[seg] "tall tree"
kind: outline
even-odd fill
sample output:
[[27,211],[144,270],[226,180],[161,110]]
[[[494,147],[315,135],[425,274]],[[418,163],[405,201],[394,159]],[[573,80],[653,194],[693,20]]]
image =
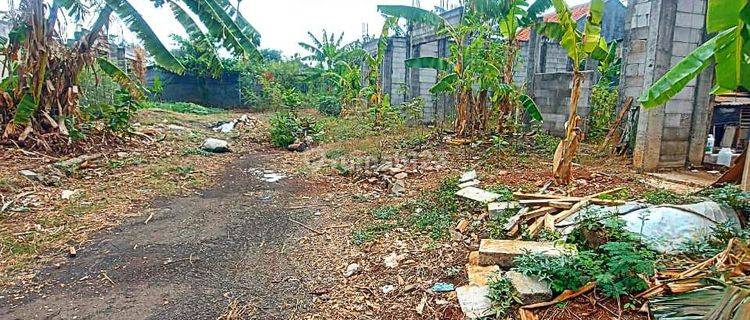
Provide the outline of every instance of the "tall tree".
[[[136,35],[142,42],[145,49],[159,66],[176,73],[182,73],[185,69],[181,62],[172,55],[140,13],[126,0],[89,1],[85,0],[55,0],[49,5],[43,0],[22,0],[17,8],[11,7],[10,17],[13,23],[8,40],[1,51],[5,58],[3,68],[9,74],[0,83],[1,96],[0,103],[0,124],[3,128],[2,140],[14,139],[23,142],[32,134],[44,135],[49,134],[67,136],[69,132],[67,126],[81,117],[78,108],[78,76],[85,67],[93,65],[95,61],[126,89],[133,89],[128,76],[124,77],[110,64],[97,60],[97,49],[104,33],[114,16]],[[192,35],[201,33],[198,21],[207,29],[208,33],[203,35],[206,42],[221,43],[228,49],[238,55],[245,56],[257,55],[256,45],[258,36],[244,18],[225,0],[168,0],[171,6],[181,11],[179,19]],[[70,22],[82,23],[84,15],[97,14],[87,32],[70,42],[65,39],[65,25]],[[152,4],[160,7],[166,0],[151,0]],[[199,20],[191,20],[191,16],[196,16]]]

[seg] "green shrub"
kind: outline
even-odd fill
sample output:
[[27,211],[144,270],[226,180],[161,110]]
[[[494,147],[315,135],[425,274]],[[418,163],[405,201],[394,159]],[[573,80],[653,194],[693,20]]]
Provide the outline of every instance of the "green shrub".
[[489,287],[489,293],[488,297],[492,302],[492,312],[496,319],[506,316],[513,306],[521,304],[521,300],[509,279],[503,277],[496,273],[489,277],[488,285]]
[[727,184],[717,188],[711,188],[703,190],[700,194],[708,197],[715,201],[729,206],[747,215],[750,213],[750,193],[744,191],[736,185]]
[[206,115],[218,113],[223,111],[221,109],[205,107],[194,103],[186,102],[147,102],[142,104],[143,108],[152,109],[158,109],[171,111],[180,113],[200,115]]
[[552,290],[559,293],[565,290],[576,290],[594,279],[594,275],[603,273],[602,264],[597,255],[590,251],[584,251],[577,254],[558,256],[554,257],[541,254],[527,254],[516,258],[515,263],[516,267],[514,269],[526,275],[539,277],[540,280],[548,282]]
[[734,238],[738,238],[746,243],[750,243],[750,229],[743,229],[729,222],[720,223],[712,227],[710,231],[700,237],[685,242],[680,245],[679,251],[690,257],[697,259],[703,259],[714,256],[719,253],[725,250],[730,240]]
[[560,138],[544,133],[537,133],[534,137],[534,148],[536,151],[546,155],[553,155],[555,152],[557,147],[561,140]]
[[382,220],[387,220],[392,218],[398,215],[400,209],[396,206],[390,205],[387,206],[383,206],[379,207],[374,210],[373,209],[372,215],[376,218]]
[[410,204],[415,214],[410,217],[411,224],[418,230],[428,232],[431,238],[436,240],[446,237],[453,225],[453,219],[455,214],[458,210],[458,201],[456,200],[455,193],[458,189],[458,178],[449,178],[442,181],[438,188],[424,194],[422,199]]
[[587,137],[590,140],[596,142],[602,141],[608,132],[615,118],[618,96],[618,90],[606,87],[594,86],[592,89],[590,104],[591,108],[589,119],[589,127]]
[[316,105],[316,109],[323,114],[327,116],[331,116],[336,117],[340,115],[341,111],[341,103],[338,97],[332,96],[324,95],[317,98]]
[[302,140],[306,137],[310,137],[314,140],[318,140],[320,132],[320,125],[312,119],[307,117],[300,118],[293,112],[277,112],[270,118],[270,137],[272,145],[279,147],[286,147],[298,140]]
[[346,150],[342,149],[331,149],[325,153],[325,157],[328,159],[335,159],[339,158],[345,154],[346,154]]
[[352,242],[358,245],[361,245],[365,243],[373,240],[377,237],[382,235],[395,228],[397,224],[381,223],[376,224],[371,224],[364,228],[364,229],[353,231],[351,235]]
[[665,189],[653,189],[655,190],[650,190],[644,193],[644,200],[648,203],[656,205],[669,204],[678,205],[687,203],[692,201],[690,198],[673,192]]
[[654,275],[655,263],[655,254],[651,251],[633,242],[610,242],[601,246],[604,263],[605,272],[594,275],[598,285],[607,296],[616,297],[623,295],[642,291],[648,288],[648,284],[639,275],[650,277]]

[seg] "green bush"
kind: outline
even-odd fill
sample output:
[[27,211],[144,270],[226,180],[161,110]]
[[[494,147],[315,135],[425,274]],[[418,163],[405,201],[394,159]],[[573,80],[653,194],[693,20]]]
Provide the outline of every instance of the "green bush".
[[316,109],[323,114],[327,116],[332,116],[336,117],[340,115],[341,111],[341,104],[340,99],[334,96],[324,95],[317,98],[316,105]]
[[521,305],[521,300],[509,279],[503,277],[496,273],[489,277],[488,285],[489,287],[489,293],[488,297],[492,302],[492,312],[495,316],[496,319],[506,316],[513,306],[514,305]]
[[594,86],[592,90],[591,98],[590,102],[591,110],[589,118],[589,128],[587,138],[592,141],[597,142],[602,141],[608,132],[615,118],[618,96],[618,90],[606,87]]
[[205,107],[194,103],[186,102],[147,102],[142,104],[142,107],[148,109],[158,109],[171,111],[180,113],[200,115],[206,115],[218,113],[222,112],[221,109]]
[[277,112],[271,117],[269,130],[271,143],[275,146],[280,147],[286,147],[298,140],[303,140],[307,137],[309,137],[313,140],[317,140],[320,133],[320,126],[313,119],[305,117],[301,118],[297,116],[294,112]]

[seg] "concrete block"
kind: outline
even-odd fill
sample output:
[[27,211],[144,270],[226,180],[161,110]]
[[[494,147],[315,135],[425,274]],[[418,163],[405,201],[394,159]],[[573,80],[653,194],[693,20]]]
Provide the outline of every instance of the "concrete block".
[[559,256],[569,252],[569,251],[562,247],[550,242],[518,241],[516,240],[504,240],[482,239],[480,243],[479,252],[479,265],[487,266],[490,265],[497,265],[505,269],[513,267],[515,258],[527,253],[540,254],[551,256]]
[[537,277],[531,277],[515,271],[509,271],[504,273],[503,277],[509,280],[518,294],[518,295],[523,305],[549,301],[553,298],[553,293],[548,283],[540,281]]
[[456,192],[456,195],[465,198],[479,202],[484,203],[489,203],[499,198],[501,195],[494,193],[490,192],[474,187],[466,187]]
[[489,266],[481,266],[477,265],[467,264],[466,266],[469,284],[478,285],[487,285],[491,277],[496,276],[500,276],[500,270],[499,266],[495,265]]
[[491,315],[492,301],[488,298],[489,294],[489,286],[472,285],[468,285],[457,288],[456,289],[457,298],[462,311],[468,319],[478,319]]

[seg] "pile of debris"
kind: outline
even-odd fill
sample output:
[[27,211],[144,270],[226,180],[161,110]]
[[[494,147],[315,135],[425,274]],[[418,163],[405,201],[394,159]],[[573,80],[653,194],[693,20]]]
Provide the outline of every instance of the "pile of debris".
[[371,184],[380,184],[388,188],[393,195],[400,196],[407,192],[406,183],[407,178],[417,176],[427,172],[431,172],[441,170],[447,166],[444,160],[438,160],[432,153],[426,152],[410,154],[404,157],[379,158],[371,157],[366,157],[363,161],[352,163],[351,166],[352,174],[356,177]]
[[[601,199],[601,196],[617,192],[623,188],[613,189],[583,197],[543,194],[514,193],[514,201],[496,202],[502,195],[481,189],[475,170],[462,174],[458,196],[485,204],[491,217],[513,213],[504,227],[507,236],[516,240],[481,239],[478,251],[471,252],[466,267],[469,284],[455,289],[462,310],[467,317],[473,319],[491,316],[492,302],[489,297],[489,282],[492,277],[503,277],[511,283],[521,302],[520,315],[523,320],[537,319],[532,310],[551,306],[587,293],[596,287],[596,283],[590,283],[576,291],[567,291],[553,299],[552,291],[547,283],[511,270],[516,258],[529,253],[553,256],[575,254],[576,249],[573,245],[547,242],[520,241],[521,235],[536,237],[543,229],[566,236],[584,219],[600,219],[616,216],[625,222],[625,229],[642,235],[651,249],[662,253],[673,254],[683,241],[698,237],[716,225],[726,223],[739,226],[740,222],[736,211],[711,200],[689,205],[664,205],[658,206],[637,202]],[[736,238],[724,252],[683,272],[667,271],[659,273],[649,282],[651,287],[637,297],[649,300],[649,308],[655,315],[673,313],[676,300],[687,305],[684,316],[705,315],[718,312],[731,319],[734,314],[750,314],[750,260],[750,249]],[[723,283],[708,285],[707,280],[718,272],[723,274]],[[657,297],[665,293],[678,294],[675,296]],[[694,299],[698,294],[705,300]]]
[[218,123],[212,127],[213,132],[229,133],[244,126],[248,126],[251,128],[253,128],[260,124],[260,120],[254,117],[243,115],[236,119],[229,121],[223,121]]

